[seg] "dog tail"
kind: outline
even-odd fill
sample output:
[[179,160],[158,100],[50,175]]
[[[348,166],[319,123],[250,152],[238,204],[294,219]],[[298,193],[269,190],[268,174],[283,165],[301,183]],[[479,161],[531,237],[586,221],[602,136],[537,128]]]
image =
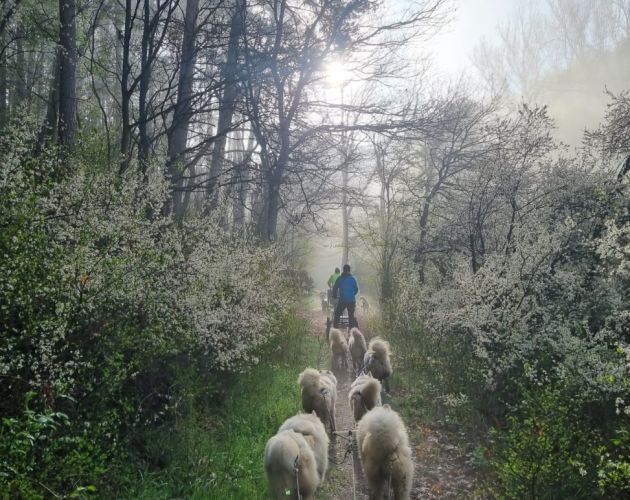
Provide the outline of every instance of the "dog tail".
[[316,466],[312,450],[306,439],[300,434],[291,430],[285,430],[272,437],[267,444],[264,457],[264,465],[270,484],[271,489],[276,498],[280,498],[290,492],[297,496],[296,472],[302,475],[308,471],[316,471]]
[[298,376],[298,384],[304,389],[311,389],[318,390],[320,383],[320,373],[318,370],[311,368],[307,368]]
[[337,329],[333,328],[331,328],[330,333],[330,340],[331,346],[336,345],[342,346],[347,343],[346,342],[344,337],[341,331]]
[[374,415],[372,411],[368,413],[372,418],[369,426],[369,430],[362,445],[362,451],[372,457],[381,457],[381,462],[385,458],[393,455],[403,443],[407,441],[404,425],[395,412],[389,410],[388,404],[373,411],[379,411]]
[[376,357],[381,360],[385,359],[391,355],[390,347],[388,342],[379,337],[375,337],[375,338],[371,340],[369,346],[369,350],[375,353]]
[[361,387],[361,395],[365,403],[366,408],[369,410],[380,404],[380,398],[381,386],[380,382],[376,379],[371,379]]
[[355,342],[362,346],[364,352],[367,350],[367,346],[365,338],[361,331],[357,328],[355,327],[351,329],[351,334]]

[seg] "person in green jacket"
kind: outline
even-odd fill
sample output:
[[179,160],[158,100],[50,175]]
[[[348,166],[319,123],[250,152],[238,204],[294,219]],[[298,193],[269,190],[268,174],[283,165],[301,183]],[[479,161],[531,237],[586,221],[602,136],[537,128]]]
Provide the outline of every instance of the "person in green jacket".
[[327,282],[329,289],[328,287],[327,297],[329,306],[334,310],[334,308],[336,301],[333,296],[332,290],[335,284],[337,279],[341,274],[340,270],[337,266],[334,271],[334,272],[329,278]]
[[327,282],[329,288],[333,288],[335,283],[336,283],[337,278],[339,277],[341,273],[339,268],[335,268],[334,272],[330,277]]

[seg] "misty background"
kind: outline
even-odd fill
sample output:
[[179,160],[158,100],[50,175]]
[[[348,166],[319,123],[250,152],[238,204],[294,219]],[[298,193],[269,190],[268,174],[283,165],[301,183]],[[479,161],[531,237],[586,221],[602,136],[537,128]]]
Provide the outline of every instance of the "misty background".
[[[514,110],[521,103],[545,106],[555,123],[553,136],[570,151],[580,147],[586,130],[592,129],[602,122],[610,99],[609,93],[618,94],[627,88],[630,77],[630,6],[613,0],[453,0],[447,21],[417,49],[417,58],[427,61],[426,79],[445,84],[464,84],[471,92],[481,96],[500,96],[508,110]],[[341,212],[334,209],[327,212],[327,235],[308,239],[313,250],[307,266],[318,289],[323,290],[334,267],[342,265]],[[360,244],[351,249],[350,261],[365,293],[374,293],[374,275]]]
[[[550,498],[559,499],[630,498],[630,0],[2,0],[0,10],[0,498],[131,498],[268,499],[268,479],[263,462],[266,445],[287,419],[305,409],[297,376],[307,368],[339,369],[337,405],[349,419],[338,427],[345,437],[352,426],[348,394],[353,379],[388,349],[354,350],[353,372],[331,352],[330,317],[352,307],[351,295],[334,312],[318,298],[334,268],[349,262],[370,308],[359,298],[359,326],[368,341],[383,337],[391,346],[391,393],[382,396],[407,427],[415,467],[411,498]],[[317,499],[350,498],[349,450],[347,439],[331,441],[332,474],[319,474]],[[282,470],[291,478],[300,465],[288,454]]]

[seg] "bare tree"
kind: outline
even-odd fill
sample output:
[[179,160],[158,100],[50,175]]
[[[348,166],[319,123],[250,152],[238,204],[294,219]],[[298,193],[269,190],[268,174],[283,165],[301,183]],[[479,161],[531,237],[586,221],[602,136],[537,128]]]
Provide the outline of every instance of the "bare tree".
[[174,215],[178,218],[183,217],[184,206],[182,202],[183,174],[186,165],[183,156],[187,149],[188,130],[193,110],[193,76],[196,57],[196,49],[195,42],[197,31],[196,23],[199,4],[198,0],[187,0],[182,41],[177,98],[173,115],[173,123],[169,130],[168,137],[167,169],[172,185],[172,199]]
[[[297,123],[305,123],[301,120],[309,95],[309,91],[321,76],[323,62],[337,50],[364,51],[373,53],[369,68],[365,66],[366,73],[378,74],[384,66],[383,60],[429,25],[444,1],[425,2],[416,10],[405,12],[401,18],[376,21],[369,17],[372,4],[360,2],[312,2],[297,9],[287,0],[261,4],[265,17],[250,17],[244,40],[245,61],[248,74],[256,75],[256,79],[248,79],[246,83],[246,96],[247,112],[260,149],[262,196],[262,211],[258,225],[261,236],[266,239],[274,239],[277,231],[278,219],[282,206],[282,191],[294,156],[300,147],[315,134],[336,129],[372,130],[376,129],[374,117],[352,126],[295,128]],[[373,106],[363,111],[366,118],[373,111],[384,115],[383,107]],[[259,33],[263,27],[275,35],[271,37]]]
[[76,5],[75,0],[59,0],[60,44],[59,91],[59,114],[58,139],[60,144],[71,148],[74,144],[74,139],[76,131],[77,108],[76,87],[77,46],[76,41]]
[[216,138],[213,143],[207,188],[210,208],[215,207],[219,196],[218,186],[220,181],[228,131],[232,128],[232,120],[236,105],[239,88],[238,62],[240,49],[239,45],[243,32],[246,13],[246,0],[235,0],[232,11],[226,60],[221,73],[221,79],[224,83],[224,88],[221,96],[219,105]]

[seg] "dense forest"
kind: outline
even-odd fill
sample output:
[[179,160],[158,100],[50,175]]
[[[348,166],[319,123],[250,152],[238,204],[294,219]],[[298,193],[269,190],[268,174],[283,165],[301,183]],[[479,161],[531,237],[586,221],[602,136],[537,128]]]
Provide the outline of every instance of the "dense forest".
[[[389,400],[411,429],[438,429],[453,436],[474,480],[472,489],[450,492],[452,498],[626,498],[630,493],[630,86],[630,1],[548,0],[524,2],[494,38],[483,41],[472,51],[476,77],[445,78],[432,70],[430,41],[454,19],[457,0],[2,0],[0,12],[0,498],[269,498],[262,464],[264,445],[284,420],[301,408],[297,376],[307,366],[330,367],[315,285],[328,277],[308,275],[316,248],[332,237],[340,242],[337,266],[350,262],[372,307],[359,320],[370,336],[383,335],[392,345],[394,372]],[[411,432],[418,463],[425,440]],[[321,498],[339,498],[340,493],[323,490]]]

